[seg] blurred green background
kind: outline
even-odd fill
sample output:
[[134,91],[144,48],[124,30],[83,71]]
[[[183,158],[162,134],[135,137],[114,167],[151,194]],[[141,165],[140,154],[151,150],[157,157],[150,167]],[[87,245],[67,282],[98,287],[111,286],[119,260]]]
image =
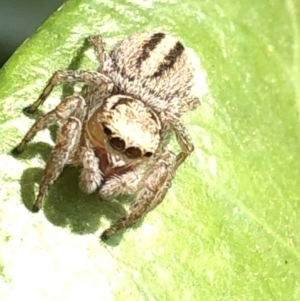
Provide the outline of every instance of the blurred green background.
[[66,1],[62,0],[25,0],[27,1],[19,0],[8,0],[10,1],[0,0],[0,68],[22,42],[31,35],[44,21],[48,17]]
[[[27,298],[34,300],[113,300],[188,300],[237,301],[300,300],[299,262],[300,224],[299,184],[300,156],[299,118],[300,70],[299,2],[295,0],[277,1],[266,0],[220,1],[150,1],[70,0],[59,13],[54,14],[31,39],[19,49],[0,72],[0,137],[1,141],[0,172],[1,187],[0,220],[0,292],[5,300],[17,300]],[[109,48],[129,33],[155,29],[171,32],[180,38],[186,46],[192,48],[200,58],[202,103],[201,108],[184,117],[196,147],[195,152],[180,169],[164,202],[135,227],[115,237],[107,244],[101,243],[97,236],[112,221],[121,215],[122,211],[116,203],[99,202],[97,195],[87,196],[79,191],[76,184],[78,172],[68,167],[50,191],[45,206],[44,214],[32,215],[28,209],[33,199],[52,141],[47,131],[37,137],[19,159],[8,154],[24,134],[34,120],[22,114],[21,109],[35,100],[48,79],[55,70],[74,67],[72,59],[87,35],[101,32]],[[66,91],[57,88],[42,110],[47,112]],[[95,61],[92,51],[87,51],[79,68],[95,68]]]

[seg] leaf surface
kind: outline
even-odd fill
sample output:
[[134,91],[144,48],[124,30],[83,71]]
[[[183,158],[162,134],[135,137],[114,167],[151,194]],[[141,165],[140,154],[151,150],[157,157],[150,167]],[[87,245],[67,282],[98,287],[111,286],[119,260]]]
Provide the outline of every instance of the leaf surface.
[[[299,180],[300,160],[299,114],[300,104],[300,61],[299,6],[296,0],[266,1],[177,1],[133,0],[123,1],[71,0],[56,13],[27,41],[20,47],[0,72],[0,136],[1,140],[0,171],[1,196],[0,211],[0,294],[1,300],[92,300],[211,300],[215,301],[252,300],[300,300],[299,264],[300,192]],[[199,109],[184,117],[197,149],[181,168],[164,202],[133,228],[115,237],[106,245],[97,237],[111,221],[117,219],[125,212],[117,202],[100,202],[96,195],[88,196],[79,191],[78,184],[78,170],[68,167],[49,192],[43,212],[33,215],[30,211],[45,162],[53,143],[48,131],[39,134],[19,158],[10,155],[10,150],[19,142],[34,120],[22,114],[21,110],[36,99],[54,70],[78,67],[77,61],[73,59],[87,35],[101,33],[110,48],[120,39],[131,33],[154,29],[163,30],[179,37],[185,45],[193,49],[201,60],[203,91],[207,92]],[[52,108],[66,90],[56,89],[42,109],[44,113]],[[90,49],[84,56],[79,68],[91,69],[96,67],[93,54]]]

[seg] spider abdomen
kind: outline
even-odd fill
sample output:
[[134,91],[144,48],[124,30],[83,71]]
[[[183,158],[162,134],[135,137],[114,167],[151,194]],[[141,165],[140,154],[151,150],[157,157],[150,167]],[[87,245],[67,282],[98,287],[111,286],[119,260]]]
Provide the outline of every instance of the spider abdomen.
[[158,32],[160,33],[143,33],[135,34],[126,38],[116,45],[110,54],[115,71],[113,75],[113,79],[115,83],[123,93],[135,97],[141,97],[143,101],[148,102],[151,106],[156,106],[158,110],[164,110],[170,107],[172,102],[174,106],[174,99],[183,99],[189,96],[191,88],[193,84],[193,69],[192,64],[186,50],[180,41],[176,38],[170,35]]

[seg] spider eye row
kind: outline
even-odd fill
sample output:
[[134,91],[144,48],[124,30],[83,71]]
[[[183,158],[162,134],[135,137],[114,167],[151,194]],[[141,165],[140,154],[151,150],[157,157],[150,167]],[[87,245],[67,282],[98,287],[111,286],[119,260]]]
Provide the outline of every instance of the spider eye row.
[[[126,145],[124,140],[122,138],[118,137],[111,137],[112,133],[112,130],[107,127],[107,126],[103,124],[103,129],[104,133],[108,136],[108,140],[111,147],[115,150],[120,152],[124,152],[127,157],[131,159],[136,159],[142,157],[142,152],[140,148],[136,147],[129,147],[125,149]],[[144,153],[144,157],[150,158],[153,154],[152,152],[148,151]]]

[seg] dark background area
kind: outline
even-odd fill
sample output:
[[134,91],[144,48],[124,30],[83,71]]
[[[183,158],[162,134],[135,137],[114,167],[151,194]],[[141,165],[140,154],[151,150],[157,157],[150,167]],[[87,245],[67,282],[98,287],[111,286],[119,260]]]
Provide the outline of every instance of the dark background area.
[[66,1],[64,0],[0,0],[0,69],[6,61],[13,53],[30,35],[34,33],[39,26],[55,11]]

